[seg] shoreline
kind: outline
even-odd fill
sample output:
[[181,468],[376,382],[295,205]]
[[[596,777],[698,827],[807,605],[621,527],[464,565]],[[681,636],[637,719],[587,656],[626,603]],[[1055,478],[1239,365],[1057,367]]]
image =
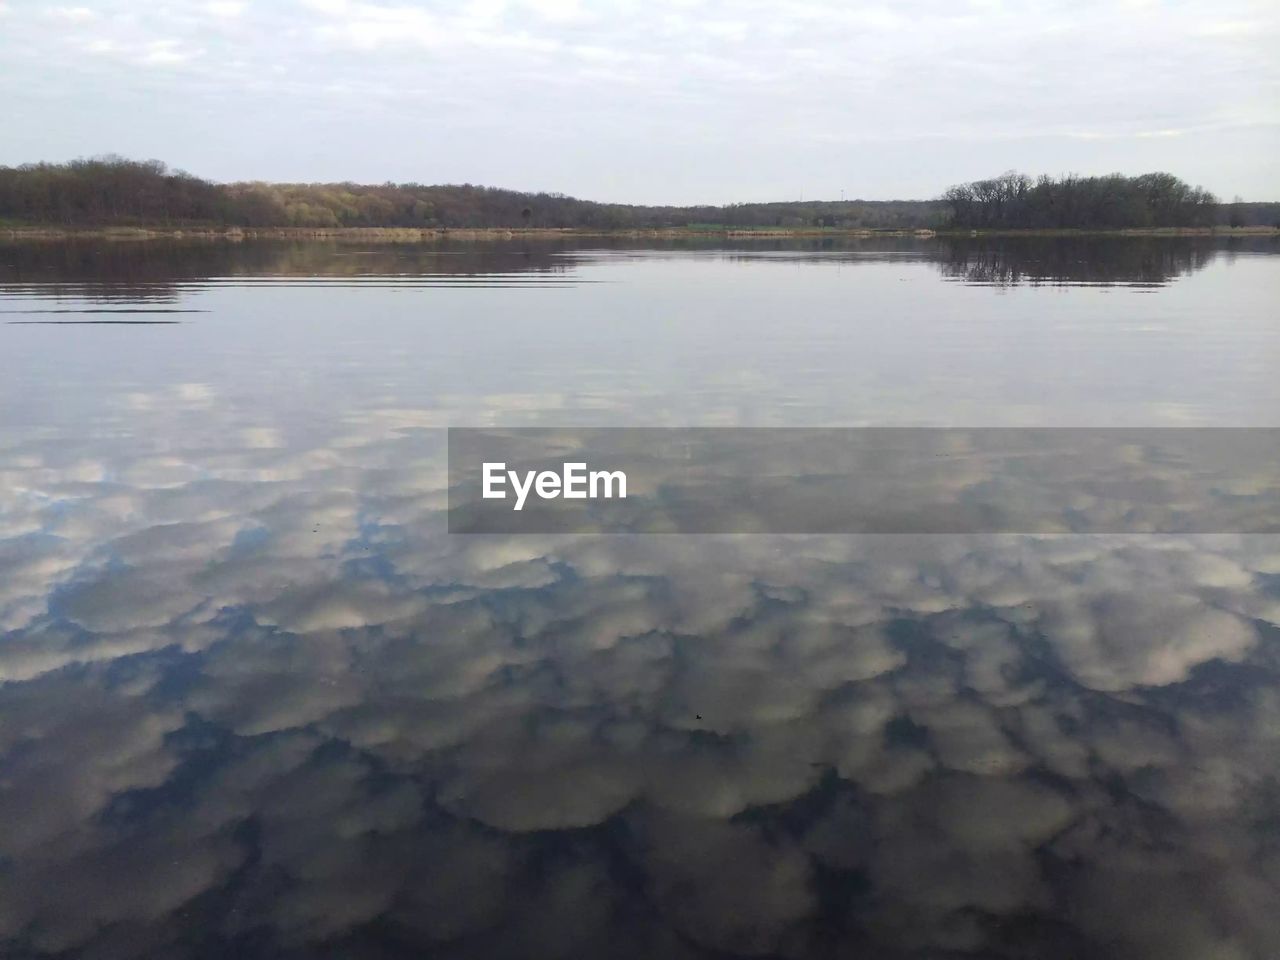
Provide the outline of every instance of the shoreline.
[[1121,228],[1090,230],[1070,228],[1033,228],[1013,230],[896,229],[788,228],[736,228],[714,229],[678,227],[621,229],[561,228],[427,228],[359,227],[314,228],[277,227],[247,228],[173,227],[155,225],[143,227],[80,227],[0,226],[0,239],[19,241],[87,239],[121,241],[186,240],[213,240],[237,242],[247,240],[323,240],[426,243],[447,240],[486,242],[526,239],[707,239],[730,240],[906,238],[1057,237],[1129,236],[1134,237],[1280,237],[1280,227]]

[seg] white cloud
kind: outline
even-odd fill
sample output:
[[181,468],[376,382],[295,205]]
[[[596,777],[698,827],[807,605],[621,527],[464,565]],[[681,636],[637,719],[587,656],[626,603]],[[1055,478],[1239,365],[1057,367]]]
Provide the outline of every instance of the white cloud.
[[[1272,6],[1233,0],[1207,8],[1187,5],[1152,11],[1129,4],[1042,2],[1031,8],[919,2],[906,7],[822,2],[714,2],[695,8],[676,0],[641,4],[585,4],[569,0],[489,0],[450,7],[377,0],[223,0],[158,8],[141,17],[132,0],[97,0],[15,20],[0,41],[7,102],[19,104],[53,89],[40,71],[54,69],[63,112],[93,100],[99,115],[128,116],[139,143],[189,145],[193,170],[220,178],[465,180],[552,188],[605,199],[733,201],[793,195],[798,188],[833,197],[843,188],[865,196],[934,195],[949,183],[1015,166],[1030,170],[1100,172],[1165,167],[1224,194],[1266,195],[1280,189],[1264,159],[1280,132],[1274,96],[1280,17]],[[209,129],[157,127],[151,136],[131,106],[137,66],[164,68],[152,82],[188,102],[216,85],[225,111],[216,145]],[[375,154],[362,145],[387,128],[451,133]],[[248,144],[313,142],[316,115],[329,135],[312,150],[250,149]],[[105,57],[92,74],[73,67],[86,47]],[[824,150],[796,164],[794,143],[824,144]],[[35,127],[19,131],[25,144],[48,138]],[[518,165],[508,147],[520,142]]]
[[53,7],[46,12],[49,17],[71,24],[80,24],[90,22],[97,18],[94,11],[84,6],[76,7]]
[[174,39],[161,39],[149,42],[133,56],[137,63],[149,66],[172,66],[186,63],[202,55],[203,50],[184,48],[181,41]]
[[205,5],[205,9],[215,17],[232,19],[241,16],[249,5],[243,0],[214,0]]
[[582,18],[585,14],[581,0],[520,0],[522,6],[527,8],[543,19],[555,22],[569,22]]

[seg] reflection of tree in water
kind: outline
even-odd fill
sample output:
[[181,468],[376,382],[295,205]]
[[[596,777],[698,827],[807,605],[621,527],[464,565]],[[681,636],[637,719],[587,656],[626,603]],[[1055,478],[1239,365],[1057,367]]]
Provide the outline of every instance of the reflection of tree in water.
[[1215,255],[1272,251],[1276,244],[1267,238],[1149,237],[962,238],[939,241],[906,237],[766,239],[728,242],[711,237],[640,241],[626,237],[523,241],[440,241],[431,243],[349,240],[245,240],[53,241],[0,243],[0,292],[37,297],[83,297],[110,302],[118,300],[172,302],[190,285],[297,278],[349,279],[358,282],[382,278],[482,282],[484,278],[570,281],[576,265],[601,258],[635,255],[704,253],[729,258],[854,263],[936,260],[944,276],[974,283],[1007,285],[1045,282],[1159,284],[1204,267]]
[[1224,245],[1212,238],[1162,237],[1018,237],[1014,238],[980,238],[947,240],[941,248],[939,264],[944,276],[977,284],[1008,285],[1050,283],[1108,284],[1162,284],[1205,267]]
[[0,291],[31,296],[82,296],[106,300],[175,300],[187,285],[241,279],[421,277],[455,276],[476,278],[487,274],[538,274],[561,277],[572,271],[573,261],[559,255],[567,248],[562,244],[486,243],[356,243],[338,240],[275,241],[61,241],[0,244]]
[[584,261],[628,255],[705,253],[733,257],[784,256],[803,259],[919,257],[919,243],[906,237],[859,240],[808,239],[751,241],[726,244],[720,237],[637,242],[629,237],[523,241],[442,241],[427,243],[341,239],[319,240],[190,240],[17,242],[0,244],[0,293],[33,297],[78,297],[105,302],[125,301],[176,302],[187,288],[213,283],[305,279],[372,281],[380,279],[447,283],[451,279],[483,286],[486,277],[498,282],[572,281],[575,267]]

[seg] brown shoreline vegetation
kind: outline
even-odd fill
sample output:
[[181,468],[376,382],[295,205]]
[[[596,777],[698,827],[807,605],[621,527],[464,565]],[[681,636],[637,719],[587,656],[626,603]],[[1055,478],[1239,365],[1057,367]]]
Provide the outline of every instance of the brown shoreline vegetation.
[[1207,231],[1217,227],[1280,227],[1280,203],[1235,201],[1220,204],[1214,195],[1168,174],[1038,177],[1014,173],[954,186],[933,200],[810,200],[675,206],[588,201],[557,193],[534,193],[469,184],[217,183],[169,168],[160,162],[108,157],[0,168],[0,234],[126,237],[144,236],[317,238],[352,237],[420,242],[443,238],[485,240],[512,237],[759,238],[909,236],[925,231],[963,235],[970,231],[1058,233]]
[[825,238],[858,239],[879,237],[1054,236],[1229,237],[1259,237],[1280,236],[1279,227],[1175,227],[1096,229],[860,229],[795,227],[710,229],[699,227],[623,228],[571,228],[541,227],[518,228],[284,227],[172,227],[153,225],[89,227],[16,226],[0,227],[0,239],[20,241],[93,239],[114,241],[191,240],[239,241],[264,239],[283,240],[329,240],[358,242],[425,243],[445,241],[492,242],[496,241],[572,239],[717,239],[740,240],[816,239]]

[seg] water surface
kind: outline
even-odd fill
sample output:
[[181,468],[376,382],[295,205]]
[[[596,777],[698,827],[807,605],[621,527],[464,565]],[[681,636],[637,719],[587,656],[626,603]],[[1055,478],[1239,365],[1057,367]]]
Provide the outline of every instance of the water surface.
[[445,426],[881,426],[1280,427],[1280,258],[1274,241],[1080,238],[1048,241],[881,241],[627,246],[223,243],[0,244],[0,955],[19,957],[934,957],[1267,958],[1280,950],[1280,536],[1251,536],[449,536]]

